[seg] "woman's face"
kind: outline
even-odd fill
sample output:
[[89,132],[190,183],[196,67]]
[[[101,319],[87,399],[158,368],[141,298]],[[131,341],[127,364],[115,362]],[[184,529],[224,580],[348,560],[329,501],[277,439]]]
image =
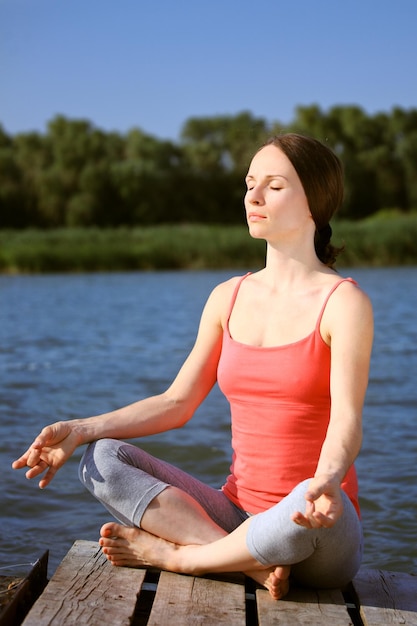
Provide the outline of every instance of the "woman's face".
[[246,178],[247,190],[245,197],[245,203],[246,215],[250,234],[256,238],[264,238],[271,241],[278,237],[290,237],[307,226],[310,230],[314,224],[303,187],[296,171],[291,162],[281,150],[273,145],[266,145],[253,158]]

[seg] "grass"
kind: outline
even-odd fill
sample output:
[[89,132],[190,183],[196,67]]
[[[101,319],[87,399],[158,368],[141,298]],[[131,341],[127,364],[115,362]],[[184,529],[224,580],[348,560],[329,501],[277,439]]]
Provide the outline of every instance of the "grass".
[[340,221],[334,224],[334,241],[337,246],[343,244],[345,248],[341,256],[339,265],[350,266],[390,266],[417,265],[417,212],[403,214],[395,211],[389,212],[382,212],[364,220],[357,222]]
[[[262,266],[264,261],[265,243],[251,239],[245,226],[234,226],[192,224],[188,225],[164,225],[143,228],[95,229],[79,229],[0,231],[0,273],[84,272],[139,270],[184,269],[212,269],[254,267]],[[335,246],[344,245],[345,249],[339,258],[338,266],[385,266],[417,264],[417,212],[402,214],[395,212],[385,212],[359,222],[337,221],[333,224]]]

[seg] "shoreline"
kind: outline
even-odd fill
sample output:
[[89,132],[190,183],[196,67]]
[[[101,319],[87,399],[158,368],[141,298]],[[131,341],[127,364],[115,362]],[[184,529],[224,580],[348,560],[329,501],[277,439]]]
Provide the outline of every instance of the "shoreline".
[[[265,242],[251,239],[245,226],[210,224],[166,224],[157,226],[109,229],[96,228],[41,230],[0,230],[0,274],[87,273],[93,272],[191,270],[217,270],[264,266]],[[382,215],[357,222],[334,221],[332,244],[343,248],[335,267],[388,267],[417,265],[417,212],[407,214]]]

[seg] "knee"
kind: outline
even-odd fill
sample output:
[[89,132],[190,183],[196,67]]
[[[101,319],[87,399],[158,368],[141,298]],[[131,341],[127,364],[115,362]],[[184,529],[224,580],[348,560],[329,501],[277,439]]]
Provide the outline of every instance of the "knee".
[[111,439],[101,439],[89,444],[82,457],[79,466],[79,478],[83,485],[91,490],[92,481],[99,483],[104,481],[103,472],[104,468],[108,465],[108,460],[117,453],[117,449],[121,442]]
[[309,478],[302,481],[296,485],[288,495],[284,497],[278,505],[282,505],[284,504],[289,507],[292,513],[293,513],[299,510],[301,511],[305,510],[306,502],[305,496],[309,488],[312,479]]

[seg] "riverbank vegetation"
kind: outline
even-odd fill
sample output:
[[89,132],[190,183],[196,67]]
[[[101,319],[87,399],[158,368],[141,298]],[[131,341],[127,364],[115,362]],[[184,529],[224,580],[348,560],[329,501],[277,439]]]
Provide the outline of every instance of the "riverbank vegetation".
[[[340,156],[345,172],[345,199],[333,225],[336,245],[346,245],[338,265],[385,265],[417,263],[417,109],[404,110],[397,107],[390,112],[367,115],[359,106],[336,106],[325,112],[316,105],[297,108],[294,120],[288,125],[256,118],[249,112],[209,118],[191,118],[185,123],[178,142],[157,139],[136,127],[125,134],[101,131],[87,120],[71,120],[59,115],[49,122],[45,133],[31,132],[10,136],[0,127],[0,272],[61,272],[113,270],[251,267],[263,265],[264,243],[251,240],[244,225],[244,178],[251,156],[270,136],[282,132],[298,132],[316,137],[329,145]],[[396,207],[395,211],[386,211],[386,207]]]
[[205,118],[190,118],[184,125],[178,142],[160,140],[135,127],[125,134],[101,131],[88,120],[71,120],[59,115],[50,121],[44,134],[33,132],[10,135],[0,128],[0,229],[115,228],[121,227],[138,228],[166,224],[194,223],[238,225],[242,223],[243,180],[252,154],[271,135],[291,131],[310,135],[323,141],[339,155],[345,169],[346,193],[339,217],[348,220],[361,220],[390,206],[405,212],[417,207],[417,109],[404,110],[396,106],[391,112],[368,115],[358,106],[337,106],[325,111],[314,105],[297,108],[294,120],[286,126],[278,121],[268,122],[245,111],[236,115]]
[[[246,226],[228,225],[185,224],[177,226],[165,225],[142,228],[127,228],[107,229],[89,228],[42,230],[0,230],[0,273],[78,272],[190,269],[257,268],[264,263],[265,243],[249,237]],[[410,265],[417,264],[417,212],[406,214],[394,212],[385,212],[357,222],[338,220],[333,225],[334,234],[333,240],[336,245],[345,247],[339,258],[338,267]]]

